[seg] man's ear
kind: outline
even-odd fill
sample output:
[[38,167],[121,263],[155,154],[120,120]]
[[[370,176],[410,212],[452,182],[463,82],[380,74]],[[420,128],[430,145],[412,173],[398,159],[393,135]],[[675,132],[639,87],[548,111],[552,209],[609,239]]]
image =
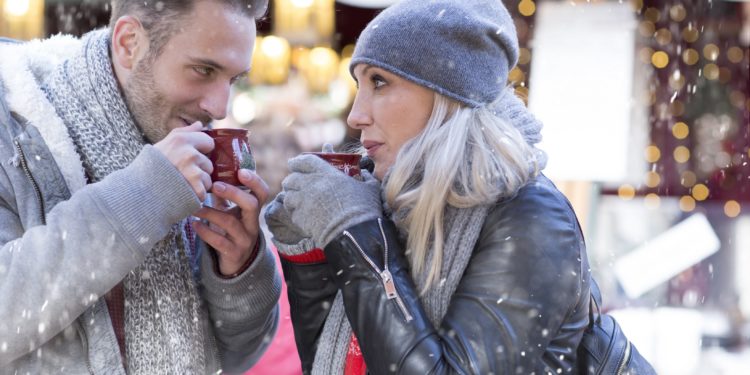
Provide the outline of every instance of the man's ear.
[[112,57],[114,68],[130,71],[143,56],[148,49],[148,39],[145,30],[139,20],[132,16],[122,16],[116,22],[112,34]]

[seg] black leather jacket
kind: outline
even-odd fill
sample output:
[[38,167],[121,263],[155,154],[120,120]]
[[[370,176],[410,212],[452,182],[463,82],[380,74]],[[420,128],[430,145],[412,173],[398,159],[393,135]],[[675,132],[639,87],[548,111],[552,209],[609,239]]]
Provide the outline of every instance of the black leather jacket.
[[[588,322],[589,288],[590,277],[584,242],[576,217],[568,202],[549,180],[540,176],[521,189],[515,197],[498,203],[489,212],[471,258],[440,327],[433,327],[423,311],[393,224],[387,220],[370,220],[348,229],[325,248],[326,262],[303,265],[283,261],[297,346],[305,373],[311,370],[319,335],[336,292],[342,289],[346,313],[359,342],[369,372],[375,374],[415,374],[539,374],[576,372],[576,350]],[[386,256],[392,283],[386,280],[384,263]]]

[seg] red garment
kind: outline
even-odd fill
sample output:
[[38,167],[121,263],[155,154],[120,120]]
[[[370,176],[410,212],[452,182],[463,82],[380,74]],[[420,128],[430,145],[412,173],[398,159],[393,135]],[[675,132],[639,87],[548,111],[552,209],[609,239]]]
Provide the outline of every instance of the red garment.
[[120,351],[121,357],[124,365],[126,363],[125,359],[126,353],[125,344],[124,319],[124,291],[123,284],[121,281],[105,295],[105,299],[116,337]]
[[366,375],[367,371],[365,362],[359,345],[356,336],[352,333],[347,354],[345,362],[344,375]]
[[302,254],[294,255],[288,255],[282,254],[277,252],[281,258],[293,263],[300,264],[310,264],[315,263],[322,262],[326,260],[324,251],[319,248],[315,248],[310,251]]

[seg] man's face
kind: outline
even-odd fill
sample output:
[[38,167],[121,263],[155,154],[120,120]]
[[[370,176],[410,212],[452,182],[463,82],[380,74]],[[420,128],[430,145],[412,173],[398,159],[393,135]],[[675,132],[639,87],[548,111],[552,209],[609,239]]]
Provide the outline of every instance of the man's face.
[[197,1],[191,13],[180,23],[158,56],[152,56],[150,51],[133,68],[132,75],[123,85],[126,101],[136,121],[150,142],[156,143],[165,137],[171,130],[199,121],[206,123],[226,117],[231,85],[249,71],[256,31],[254,20],[226,6],[213,1]]

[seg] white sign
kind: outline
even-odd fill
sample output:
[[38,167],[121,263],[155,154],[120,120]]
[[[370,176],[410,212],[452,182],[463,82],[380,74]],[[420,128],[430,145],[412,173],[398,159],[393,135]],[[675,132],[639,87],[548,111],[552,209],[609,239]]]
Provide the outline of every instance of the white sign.
[[620,182],[629,178],[628,147],[638,147],[629,143],[631,126],[634,122],[632,112],[636,20],[630,3],[605,2],[597,3],[539,2],[533,42],[529,104],[531,110],[544,124],[540,146],[550,157],[544,173],[553,180]]
[[681,272],[718,251],[720,247],[720,241],[704,214],[696,213],[617,260],[614,267],[615,274],[627,295],[632,298],[636,298],[658,285],[677,275]]

